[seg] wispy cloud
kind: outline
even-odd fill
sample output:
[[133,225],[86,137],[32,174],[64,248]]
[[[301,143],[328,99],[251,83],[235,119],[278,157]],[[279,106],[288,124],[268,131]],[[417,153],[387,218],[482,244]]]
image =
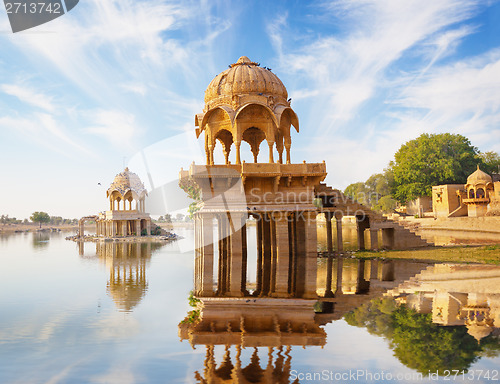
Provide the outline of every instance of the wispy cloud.
[[34,142],[39,145],[47,148],[52,151],[57,152],[65,156],[72,157],[75,149],[88,156],[95,156],[94,153],[78,142],[77,139],[70,136],[66,129],[62,128],[52,115],[45,113],[27,114],[23,117],[15,116],[4,116],[0,117],[0,127],[22,135],[27,139]]
[[99,110],[89,113],[90,120],[92,121],[91,126],[84,128],[86,132],[103,137],[111,144],[123,148],[135,148],[134,138],[135,140],[138,136],[139,130],[135,122],[135,116],[132,114],[127,112],[116,110]]
[[[416,0],[402,2],[395,0],[361,0],[324,3],[325,10],[333,17],[337,17],[339,24],[347,29],[343,36],[322,36],[297,47],[292,47],[290,40],[284,49],[281,47],[283,36],[277,35],[276,27],[271,28],[271,38],[282,60],[281,65],[284,70],[303,75],[309,79],[308,87],[321,91],[318,97],[323,100],[322,106],[325,112],[321,127],[322,132],[328,132],[351,119],[364,102],[374,97],[376,90],[386,83],[385,73],[388,68],[402,57],[405,52],[430,38],[434,44],[427,45],[427,50],[431,49],[431,61],[441,56],[457,41],[473,31],[473,28],[465,27],[435,36],[439,32],[474,15],[477,5],[476,1],[454,0],[443,0],[430,3],[423,7],[421,2]],[[292,53],[288,54],[280,52],[286,48]],[[283,25],[281,17],[278,24]],[[428,67],[427,63],[422,67]]]
[[406,109],[396,115],[406,124],[418,124],[428,132],[438,132],[442,131],[462,133],[471,139],[474,143],[488,149],[495,150],[491,135],[500,135],[500,100],[498,96],[500,92],[500,50],[495,50],[482,56],[437,68],[407,88],[394,103]]
[[0,88],[3,92],[9,95],[16,97],[21,101],[35,107],[43,109],[49,112],[54,112],[56,108],[55,107],[52,102],[52,97],[46,95],[41,93],[29,87],[24,86],[17,84],[1,84]]

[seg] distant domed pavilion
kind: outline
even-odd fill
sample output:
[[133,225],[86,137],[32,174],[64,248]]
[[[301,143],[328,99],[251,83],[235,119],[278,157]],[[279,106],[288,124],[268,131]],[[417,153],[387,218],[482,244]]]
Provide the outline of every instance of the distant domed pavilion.
[[149,236],[151,233],[151,219],[149,214],[145,212],[145,199],[147,195],[147,191],[138,175],[126,168],[123,172],[117,174],[107,191],[106,194],[109,199],[109,210],[101,213],[97,216],[88,216],[81,219],[80,224],[79,236],[83,238],[84,221],[92,219],[96,221],[96,236],[110,237],[123,236],[139,236],[145,231]]
[[493,180],[491,176],[481,170],[480,171],[479,164],[476,171],[467,178],[467,184],[465,185],[466,197],[463,201],[468,206],[468,216],[472,217],[485,216],[488,209],[488,205],[490,202],[490,193],[494,192]]

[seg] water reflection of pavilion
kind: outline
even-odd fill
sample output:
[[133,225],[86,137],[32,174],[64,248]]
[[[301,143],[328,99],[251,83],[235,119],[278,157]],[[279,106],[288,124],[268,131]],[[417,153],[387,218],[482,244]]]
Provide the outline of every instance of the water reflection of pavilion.
[[[327,335],[322,326],[332,321],[342,318],[345,313],[376,297],[380,297],[389,289],[393,288],[425,269],[430,264],[404,261],[372,261],[336,258],[329,259],[319,259],[317,285],[317,292],[324,313],[314,313],[318,308],[317,301],[294,297],[284,298],[276,298],[259,296],[238,298],[232,297],[198,297],[200,301],[198,305],[199,317],[192,322],[187,321],[179,324],[179,335],[182,340],[188,340],[193,347],[202,346],[206,347],[206,354],[203,371],[195,371],[195,377],[198,383],[289,383],[292,366],[291,352],[294,347],[304,348],[325,345]],[[222,360],[218,362],[217,356],[224,350]],[[247,352],[245,358],[245,349],[251,349],[251,358]]]
[[[96,254],[102,263],[104,263],[109,271],[109,276],[107,284],[107,292],[113,300],[120,311],[129,312],[133,310],[140,302],[145,295],[148,289],[148,283],[146,273],[147,268],[153,252],[164,245],[160,243],[140,242],[106,242],[96,242]],[[79,243],[80,251],[80,255],[84,255],[84,242]]]
[[[206,349],[203,373],[195,371],[195,377],[199,383],[289,383],[292,358],[290,354],[293,347],[322,346],[326,344],[326,333],[315,320],[313,300],[258,298],[254,299],[238,298],[202,298],[199,307],[201,314],[200,320],[192,324],[184,323],[179,324],[179,335],[182,340],[188,340],[192,346],[204,345]],[[222,362],[217,367],[216,352],[217,345],[225,348]],[[248,363],[244,362],[241,351],[249,347],[253,352]],[[259,356],[263,351],[262,347],[267,347],[267,354],[264,349],[265,356]],[[231,346],[235,346],[235,353],[231,357]]]
[[390,291],[386,294],[395,297],[400,302],[419,312],[432,314],[432,321],[443,326],[455,326],[459,325],[466,326],[469,334],[479,341],[490,334],[498,334],[500,330],[500,266],[484,265],[439,264],[428,268],[419,274]]

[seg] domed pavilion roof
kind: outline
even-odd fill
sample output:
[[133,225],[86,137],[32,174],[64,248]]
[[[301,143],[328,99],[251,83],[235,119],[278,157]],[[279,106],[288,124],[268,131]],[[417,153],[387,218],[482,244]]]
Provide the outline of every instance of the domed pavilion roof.
[[288,94],[286,89],[281,81],[270,69],[261,67],[259,63],[253,62],[246,56],[241,56],[236,63],[230,65],[230,68],[217,75],[211,82],[207,88],[205,94],[205,102],[207,106],[212,102],[220,98],[232,100],[233,96],[246,95],[251,94],[265,96],[273,96],[284,103],[287,103]]
[[467,179],[467,185],[486,184],[491,183],[492,181],[492,177],[486,173],[480,170],[479,165],[478,165],[476,171],[470,175]]
[[107,191],[107,196],[110,196],[114,191],[118,191],[123,197],[129,191],[131,191],[139,197],[144,194],[147,195],[147,192],[145,187],[138,175],[130,171],[127,166],[124,171],[116,175],[113,181]]
[[478,342],[485,337],[491,334],[493,330],[492,327],[486,325],[470,324],[472,325],[467,325],[468,333],[475,338]]

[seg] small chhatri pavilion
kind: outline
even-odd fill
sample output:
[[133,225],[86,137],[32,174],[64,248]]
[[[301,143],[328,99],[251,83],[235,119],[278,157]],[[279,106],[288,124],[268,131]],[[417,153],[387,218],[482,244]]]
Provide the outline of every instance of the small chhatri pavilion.
[[107,196],[109,199],[109,210],[101,213],[97,216],[90,216],[80,219],[79,226],[79,236],[83,238],[84,232],[84,222],[87,220],[96,220],[96,236],[108,237],[125,236],[140,236],[142,231],[146,230],[147,234],[151,235],[151,219],[149,214],[145,212],[145,199],[147,195],[147,191],[138,175],[126,168],[123,172],[117,174],[107,191]]
[[462,202],[467,205],[468,211],[468,216],[472,217],[485,216],[487,212],[490,201],[490,193],[494,193],[493,181],[491,176],[481,170],[480,171],[479,164],[476,171],[467,178],[467,183],[465,186],[466,195]]

